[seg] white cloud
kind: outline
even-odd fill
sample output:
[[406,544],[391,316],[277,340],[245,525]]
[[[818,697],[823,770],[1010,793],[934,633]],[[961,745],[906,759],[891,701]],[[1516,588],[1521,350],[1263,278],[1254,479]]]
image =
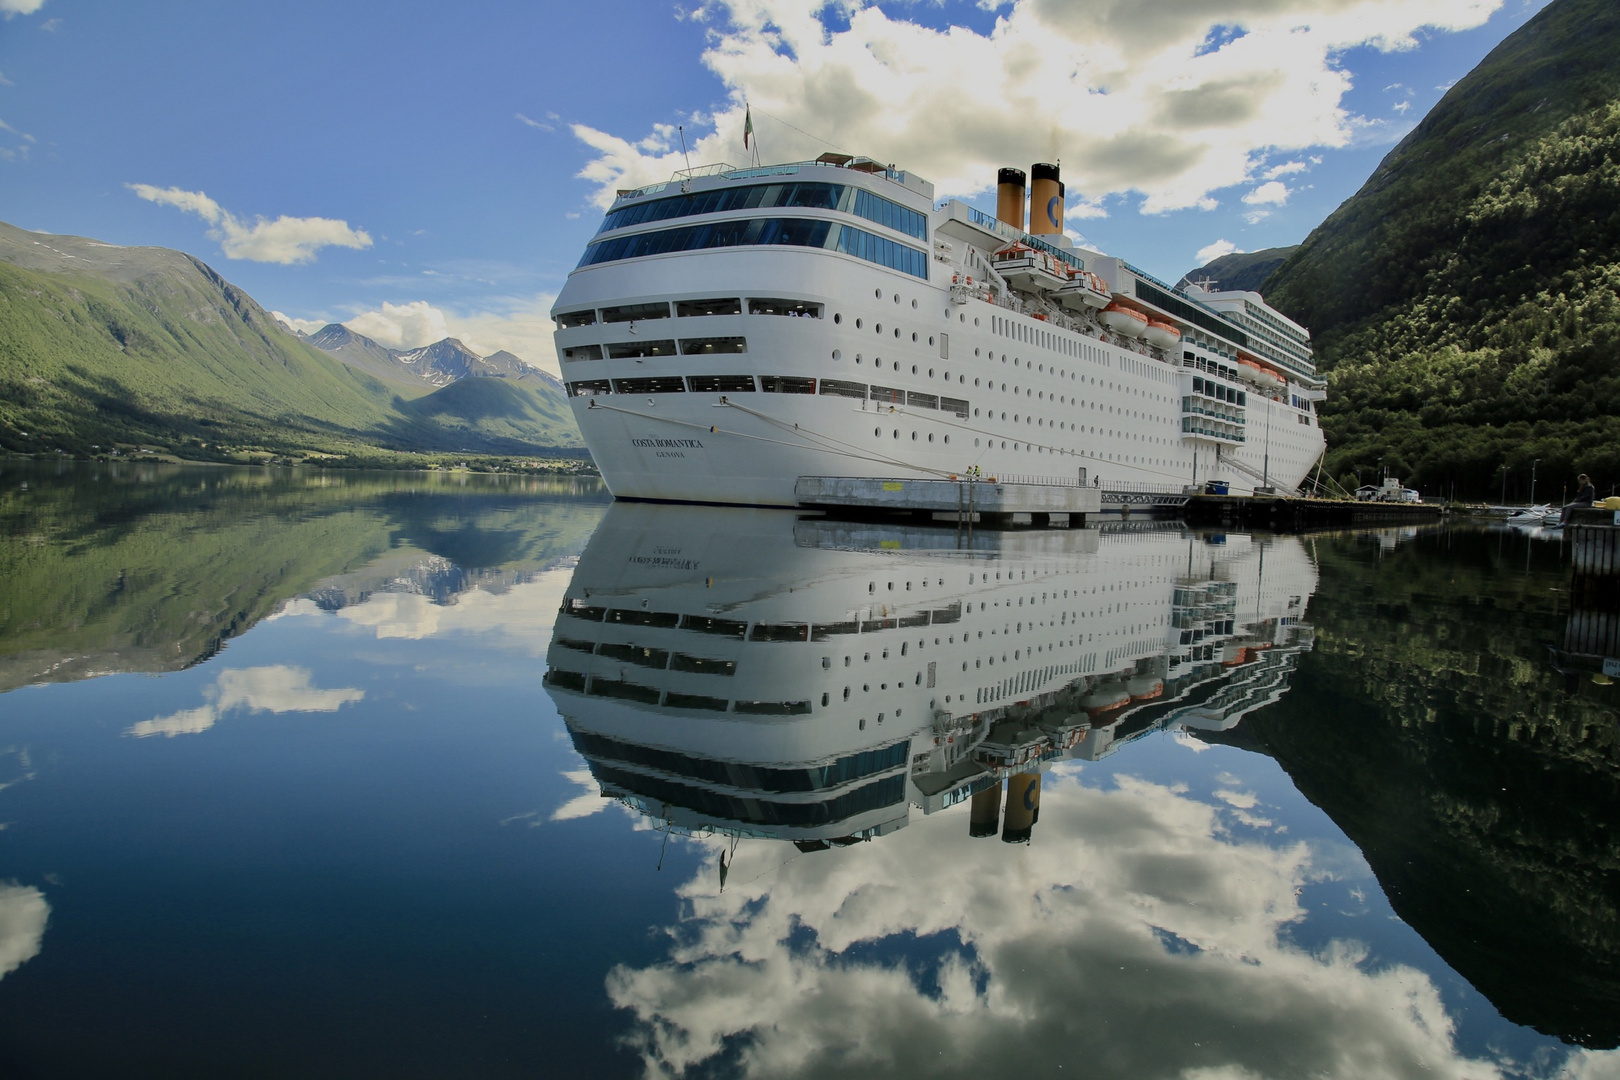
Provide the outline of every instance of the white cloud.
[[374,592],[364,603],[342,607],[337,615],[355,626],[372,630],[378,639],[400,639],[421,640],[456,633],[489,635],[501,648],[514,646],[531,655],[543,656],[548,647],[555,616],[572,576],[572,565],[542,572],[531,580],[502,591],[475,588],[459,594],[453,604],[442,604],[417,593]]
[[1205,265],[1214,260],[1223,256],[1241,251],[1235,244],[1223,238],[1203,247],[1195,254],[1200,266]]
[[208,703],[198,707],[136,723],[125,733],[137,737],[160,735],[170,737],[207,731],[222,717],[233,710],[244,709],[252,713],[335,712],[343,705],[364,699],[365,692],[360,688],[318,689],[311,685],[311,674],[307,669],[283,665],[269,665],[222,671],[213,685],[203,691]]
[[385,302],[378,308],[366,311],[344,321],[349,328],[393,349],[417,348],[453,335],[475,352],[485,356],[504,349],[536,367],[558,375],[550,310],[556,294],[545,293],[532,296],[489,300],[485,310],[459,311],[439,307],[423,299],[397,304]]
[[35,144],[37,140],[33,135],[20,131],[3,120],[0,120],[0,131],[16,137],[20,141],[18,145],[11,147],[0,146],[0,159],[9,160],[27,159],[31,146]]
[[356,332],[368,337],[389,348],[402,349],[415,348],[435,342],[449,336],[448,321],[444,312],[425,301],[419,300],[396,305],[385,301],[379,309],[366,312],[347,320],[344,324]]
[[514,114],[515,118],[522,123],[529,127],[548,132],[552,132],[556,130],[552,124],[535,120],[520,112]]
[[279,311],[271,311],[272,316],[295,330],[308,334],[312,334],[328,324],[331,320],[300,318],[288,315]]
[[[958,26],[936,31],[858,0],[807,4],[791,0],[718,0],[708,7],[716,27],[703,60],[727,88],[729,100],[714,111],[712,132],[691,144],[694,163],[741,162],[744,97],[750,101],[763,155],[770,160],[808,159],[829,148],[807,133],[836,133],[842,149],[894,162],[933,181],[942,196],[988,189],[997,166],[1063,158],[1068,191],[1086,200],[1135,191],[1147,213],[1209,205],[1209,193],[1250,179],[1257,159],[1272,150],[1346,146],[1352,135],[1352,117],[1340,104],[1352,81],[1335,59],[1349,48],[1410,49],[1420,29],[1462,30],[1483,24],[1502,0],[1230,0],[1202,5],[1173,0],[1018,0],[1002,10],[988,34]],[[606,206],[616,189],[665,180],[683,164],[673,129],[661,124],[637,140],[576,123],[572,131],[596,153],[579,175],[598,185],[595,199]]]
[[7,19],[13,18],[14,16],[31,14],[43,6],[46,0],[0,0],[0,17]]
[[1248,205],[1284,205],[1291,193],[1290,189],[1283,183],[1277,180],[1273,180],[1262,184],[1242,197],[1242,202]]
[[[1265,169],[1260,175],[1264,180],[1276,180],[1283,176],[1305,171],[1309,167],[1306,162],[1295,160],[1290,160]],[[1314,159],[1319,163],[1320,159]]]
[[1109,216],[1106,208],[1101,204],[1100,200],[1080,200],[1064,210],[1065,221],[1105,218]]
[[2,73],[4,72],[0,72],[0,86],[13,86],[16,84]]
[[551,814],[550,820],[556,822],[581,819],[601,812],[613,804],[611,800],[604,798],[600,786],[587,768],[563,772],[564,777],[584,789],[583,793],[569,800]]
[[1047,774],[1035,842],[1020,848],[966,837],[966,814],[956,810],[919,821],[874,843],[782,861],[782,844],[746,844],[738,849],[725,893],[716,892],[720,840],[709,841],[706,863],[679,892],[688,909],[665,961],[641,968],[616,967],[607,978],[610,999],[636,1017],[635,1043],[650,1077],[670,1077],[722,1055],[728,1074],[785,1078],[830,1075],[967,1078],[1003,1072],[1062,1077],[1064,1063],[1097,1077],[1500,1077],[1496,1063],[1464,1056],[1438,989],[1424,972],[1397,962],[1370,963],[1364,948],[1338,941],[1313,952],[1295,945],[1287,928],[1304,916],[1297,893],[1313,870],[1308,845],[1236,841],[1222,830],[1217,809],[1164,787],[1128,779],[1105,791]]
[[39,953],[50,910],[49,905],[39,888],[12,883],[0,883],[0,978],[10,973]]
[[258,216],[249,223],[229,212],[204,193],[188,191],[176,187],[162,188],[146,184],[126,184],[141,199],[195,214],[212,226],[207,235],[220,244],[227,258],[289,265],[310,262],[321,248],[333,246],[354,249],[370,248],[373,242],[367,231],[350,228],[346,221],[318,217],[296,218],[283,215],[273,220]]

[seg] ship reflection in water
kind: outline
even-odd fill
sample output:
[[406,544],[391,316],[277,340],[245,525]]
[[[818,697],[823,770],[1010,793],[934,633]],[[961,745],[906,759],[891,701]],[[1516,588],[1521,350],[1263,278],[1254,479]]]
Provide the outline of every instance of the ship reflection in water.
[[1039,820],[1042,774],[1064,760],[1097,760],[1152,731],[1223,730],[1284,693],[1298,655],[1312,644],[1303,616],[1317,572],[1297,538],[1197,535],[1177,525],[1115,526],[1116,530],[979,533],[964,543],[951,531],[796,518],[792,513],[618,504],[611,509],[584,552],[560,612],[548,659],[547,684],[574,742],[603,791],[676,831],[790,840],[806,851],[871,839],[906,826],[914,810],[929,814],[971,800],[970,833],[1028,842]]
[[[1003,1069],[1014,1045],[1022,1073],[1127,1077],[1599,1076],[1620,1067],[1614,1053],[1573,1049],[1566,1057],[1514,1029],[1394,914],[1361,850],[1276,767],[1257,731],[1286,711],[1288,731],[1344,709],[1321,698],[1317,635],[1307,615],[1320,581],[1312,539],[1197,533],[1178,524],[1114,523],[1097,530],[982,533],[799,519],[793,513],[619,504],[612,506],[585,549],[560,609],[548,655],[547,687],[601,794],[699,861],[676,890],[684,905],[662,960],[616,963],[605,980],[610,1001],[634,1018],[627,1040],[651,1076],[981,1076]],[[1334,727],[1344,738],[1377,740],[1377,713],[1360,712]],[[1411,536],[1374,536],[1386,558]],[[1321,643],[1337,653],[1350,646],[1324,632]]]

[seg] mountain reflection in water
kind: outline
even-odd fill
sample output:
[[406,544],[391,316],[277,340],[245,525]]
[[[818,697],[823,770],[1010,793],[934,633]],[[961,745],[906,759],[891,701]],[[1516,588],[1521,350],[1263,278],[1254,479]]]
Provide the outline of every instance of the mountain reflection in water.
[[0,477],[0,687],[0,778],[0,1074],[20,1076],[232,1074],[251,1045],[265,1075],[980,1075],[1002,1071],[1130,1077],[1617,1076],[1620,730],[1592,613],[1571,604],[1558,543],[1465,527],[1292,537],[1196,532],[1171,523],[1116,522],[1091,530],[976,532],[832,522],[783,512],[609,504],[601,491],[537,478],[108,466],[55,469],[2,462]]

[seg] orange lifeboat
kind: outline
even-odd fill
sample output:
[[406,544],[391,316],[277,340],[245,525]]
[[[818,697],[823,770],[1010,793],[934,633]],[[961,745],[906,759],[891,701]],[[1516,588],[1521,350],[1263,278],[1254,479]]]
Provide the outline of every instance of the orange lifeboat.
[[1180,344],[1181,334],[1178,328],[1166,322],[1149,318],[1144,336],[1149,344],[1164,350],[1173,350]]
[[1273,369],[1245,357],[1239,357],[1238,363],[1244,375],[1257,385],[1270,389],[1279,389],[1286,385],[1286,380]]
[[1108,329],[1125,336],[1140,338],[1144,336],[1150,321],[1146,315],[1132,308],[1127,307],[1115,301],[1110,303],[1098,313],[1098,319]]

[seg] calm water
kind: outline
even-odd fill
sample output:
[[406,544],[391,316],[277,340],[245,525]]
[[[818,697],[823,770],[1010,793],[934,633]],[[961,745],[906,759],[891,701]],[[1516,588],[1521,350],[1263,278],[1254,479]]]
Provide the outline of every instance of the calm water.
[[1095,1076],[1128,1078],[1620,1076],[1620,688],[1568,654],[1569,570],[1558,541],[1479,526],[1293,537],[1216,534],[1145,522],[1075,532],[984,534],[801,520],[791,513],[615,504],[588,484],[519,477],[0,464],[0,1076]]

